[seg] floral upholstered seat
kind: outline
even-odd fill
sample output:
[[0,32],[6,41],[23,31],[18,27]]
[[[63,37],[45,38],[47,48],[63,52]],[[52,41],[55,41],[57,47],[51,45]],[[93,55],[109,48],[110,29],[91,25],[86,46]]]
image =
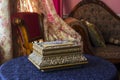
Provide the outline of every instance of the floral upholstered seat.
[[[78,29],[77,27],[76,29],[75,26],[74,27],[74,29],[78,32],[80,33],[78,34],[85,34],[83,35],[82,36],[84,40],[84,44],[85,52],[89,53],[89,52],[93,54],[94,55],[102,57],[105,59],[109,60],[115,63],[116,63],[120,62],[120,17],[119,17],[108,7],[107,6],[107,5],[100,0],[82,0],[82,1],[78,3],[69,15],[69,17],[72,17],[77,19],[78,21],[77,22],[81,21],[81,19],[83,19],[95,25],[95,26],[100,32],[104,39],[105,43],[106,46],[104,47],[96,47],[92,45],[89,35],[89,32],[87,31],[83,28],[81,26],[81,23],[80,25],[79,23],[79,28],[78,26],[77,24],[73,23],[69,25],[76,25],[77,25]],[[79,29],[80,26],[83,29],[80,31]],[[67,19],[66,22],[68,22]],[[83,30],[85,31],[82,31]]]

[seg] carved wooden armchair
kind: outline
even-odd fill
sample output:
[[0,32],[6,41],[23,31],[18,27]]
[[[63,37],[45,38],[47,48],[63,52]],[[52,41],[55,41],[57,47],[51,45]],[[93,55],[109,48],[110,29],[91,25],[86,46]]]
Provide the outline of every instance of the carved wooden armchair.
[[13,56],[16,57],[27,55],[29,55],[32,51],[33,50],[32,47],[32,42],[40,39],[44,39],[43,30],[43,18],[44,18],[43,14],[39,15],[41,14],[26,12],[21,12],[13,14],[11,18],[12,26],[13,43]]
[[[85,53],[90,53],[96,56],[98,56],[108,60],[114,63],[120,63],[120,17],[119,17],[109,8],[108,8],[106,4],[105,4],[100,0],[84,0],[80,2],[79,2],[72,11],[69,15],[69,17],[73,17],[71,18],[67,18],[65,21],[81,35],[82,35],[84,42],[84,49]],[[85,29],[85,25],[81,22],[81,19],[83,19],[92,23],[98,28],[101,33],[102,37],[103,36],[105,43],[106,47],[94,47],[91,42],[90,40],[89,33],[87,29]],[[76,19],[73,19],[74,18]]]

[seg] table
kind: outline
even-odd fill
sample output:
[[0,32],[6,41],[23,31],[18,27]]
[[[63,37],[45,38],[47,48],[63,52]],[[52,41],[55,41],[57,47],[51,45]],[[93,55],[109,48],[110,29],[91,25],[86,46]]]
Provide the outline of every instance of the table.
[[87,58],[89,63],[81,66],[81,67],[66,69],[59,70],[46,72],[42,72],[35,67],[27,58],[27,56],[20,57],[7,62],[0,66],[0,76],[2,80],[118,80],[118,76],[116,67],[113,64],[98,57],[93,56],[89,55],[85,55]]

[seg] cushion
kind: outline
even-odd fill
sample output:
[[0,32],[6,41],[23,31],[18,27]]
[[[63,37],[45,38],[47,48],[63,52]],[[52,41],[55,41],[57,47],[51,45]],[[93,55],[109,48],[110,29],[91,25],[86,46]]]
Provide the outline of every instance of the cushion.
[[89,37],[93,46],[96,47],[105,47],[105,42],[103,38],[103,37],[100,32],[94,24],[82,19],[81,21],[86,25],[88,31]]
[[83,36],[82,37],[83,43],[83,48],[85,53],[93,54],[94,53],[93,49],[94,50],[91,44],[88,33],[87,29],[84,24],[84,23],[77,19],[70,17],[69,17],[64,20],[69,26],[70,24],[70,28],[71,26],[75,31],[79,33],[79,35]]

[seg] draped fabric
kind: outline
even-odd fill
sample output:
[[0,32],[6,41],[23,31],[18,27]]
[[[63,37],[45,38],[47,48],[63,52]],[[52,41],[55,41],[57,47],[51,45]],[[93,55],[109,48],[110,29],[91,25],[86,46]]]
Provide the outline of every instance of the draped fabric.
[[17,11],[20,12],[35,12],[40,13],[39,4],[39,0],[18,0],[17,5]]
[[[18,12],[21,11],[19,12],[23,11],[27,12],[25,11],[29,12],[27,11],[34,12],[39,12],[40,8],[39,10],[39,0],[35,0],[37,1],[35,3],[34,0],[19,0],[18,3],[18,7],[17,5],[18,11]],[[53,0],[57,14],[62,17],[62,8],[61,10],[62,6],[62,0]],[[27,3],[27,4],[26,5],[26,3]],[[23,8],[24,8],[24,9],[23,10]]]
[[34,12],[41,13],[41,12],[45,15],[44,24],[44,30],[45,40],[47,41],[62,40],[69,40],[74,41],[78,44],[82,45],[82,43],[81,36],[76,32],[69,26],[57,15],[54,5],[53,0],[35,0],[37,1],[31,0],[19,0],[18,3],[18,4],[17,8],[19,12]]
[[62,0],[53,0],[56,11],[59,16],[62,17],[62,12],[63,14],[62,10],[63,12],[62,5],[63,7],[62,3]]
[[12,39],[11,41],[12,37],[11,39],[12,35],[11,37],[11,31],[10,16],[9,1],[10,0],[0,0],[0,63],[2,63],[11,59],[12,57]]

